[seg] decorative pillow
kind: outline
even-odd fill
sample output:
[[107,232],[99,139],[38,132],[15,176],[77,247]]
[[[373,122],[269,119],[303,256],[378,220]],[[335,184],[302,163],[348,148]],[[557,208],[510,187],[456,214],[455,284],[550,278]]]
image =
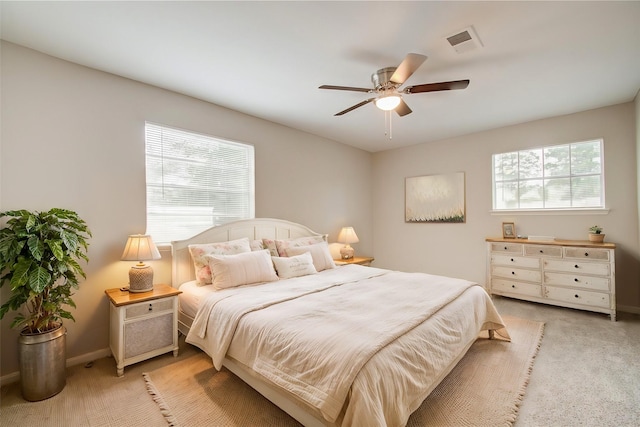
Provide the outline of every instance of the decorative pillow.
[[250,243],[250,247],[252,251],[258,251],[266,249],[266,248],[262,240],[260,239],[256,239],[258,240],[251,240]]
[[262,250],[230,255],[205,255],[213,276],[213,285],[216,290],[251,284],[270,282],[278,280],[268,250]]
[[275,257],[279,256],[277,250],[276,246],[275,241],[274,239],[268,239],[264,238],[263,240],[262,238],[263,246],[264,248],[269,250],[270,254],[270,255]]
[[286,249],[287,256],[291,257],[297,255],[307,252],[311,254],[315,269],[319,272],[328,269],[337,268],[331,255],[328,244],[325,242],[314,244],[315,245],[293,247]]
[[277,271],[277,275],[282,279],[303,276],[317,273],[317,272],[313,264],[313,259],[308,251],[303,254],[291,257],[271,257]]
[[306,246],[321,243],[326,241],[325,236],[307,236],[309,237],[304,237],[282,240],[274,240],[278,254],[277,256],[283,257],[287,257],[286,250],[292,247]]
[[251,251],[250,243],[248,237],[230,241],[205,244],[197,244],[189,245],[189,250],[194,263],[196,282],[199,286],[213,283],[212,282],[211,270],[208,264],[208,260],[203,256],[211,254],[222,255],[229,255],[247,252]]

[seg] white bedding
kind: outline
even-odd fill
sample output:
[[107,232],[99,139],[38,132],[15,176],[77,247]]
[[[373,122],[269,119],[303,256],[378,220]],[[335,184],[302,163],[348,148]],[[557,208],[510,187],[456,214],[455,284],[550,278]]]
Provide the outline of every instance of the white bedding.
[[[186,341],[200,347],[212,357],[215,367],[221,369],[223,357],[231,357],[297,396],[330,424],[349,426],[405,425],[410,414],[416,409],[483,329],[500,329],[505,326],[484,289],[467,281],[417,273],[403,273],[355,265],[350,265],[312,275],[258,285],[227,289],[204,295],[209,292],[198,286],[190,305],[198,305],[199,309]],[[185,312],[184,296],[180,305]],[[193,286],[182,286],[183,291]]]

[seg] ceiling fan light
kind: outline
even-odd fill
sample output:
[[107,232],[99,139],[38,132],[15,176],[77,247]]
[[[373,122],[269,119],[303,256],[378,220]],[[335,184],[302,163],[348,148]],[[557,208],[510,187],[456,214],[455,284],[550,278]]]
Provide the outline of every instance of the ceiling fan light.
[[379,98],[375,101],[375,105],[380,109],[385,111],[389,111],[395,109],[400,103],[401,98],[397,95],[387,95]]

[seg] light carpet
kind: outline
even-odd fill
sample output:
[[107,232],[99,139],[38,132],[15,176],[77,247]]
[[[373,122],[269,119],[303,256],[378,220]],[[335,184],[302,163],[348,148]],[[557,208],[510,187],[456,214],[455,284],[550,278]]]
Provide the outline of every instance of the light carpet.
[[[487,333],[474,343],[467,354],[410,418],[407,426],[414,427],[439,426],[511,426],[517,417],[518,407],[523,398],[535,357],[542,339],[544,323],[507,316],[503,316],[512,341],[482,339]],[[159,406],[170,426],[214,426],[224,427],[247,426],[300,426],[296,421],[225,369],[219,372],[214,369],[210,359],[203,352],[143,375],[149,392]]]

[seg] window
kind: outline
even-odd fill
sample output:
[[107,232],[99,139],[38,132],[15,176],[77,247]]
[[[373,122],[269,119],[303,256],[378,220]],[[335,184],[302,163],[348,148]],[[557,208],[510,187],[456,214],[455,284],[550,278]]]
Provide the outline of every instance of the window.
[[598,208],[604,208],[603,140],[589,141],[524,150],[493,155],[493,210],[536,210]]
[[149,123],[145,123],[146,154],[147,232],[157,242],[165,243],[190,237],[210,227],[238,219],[253,218],[255,209],[254,184],[254,146],[224,140]]

